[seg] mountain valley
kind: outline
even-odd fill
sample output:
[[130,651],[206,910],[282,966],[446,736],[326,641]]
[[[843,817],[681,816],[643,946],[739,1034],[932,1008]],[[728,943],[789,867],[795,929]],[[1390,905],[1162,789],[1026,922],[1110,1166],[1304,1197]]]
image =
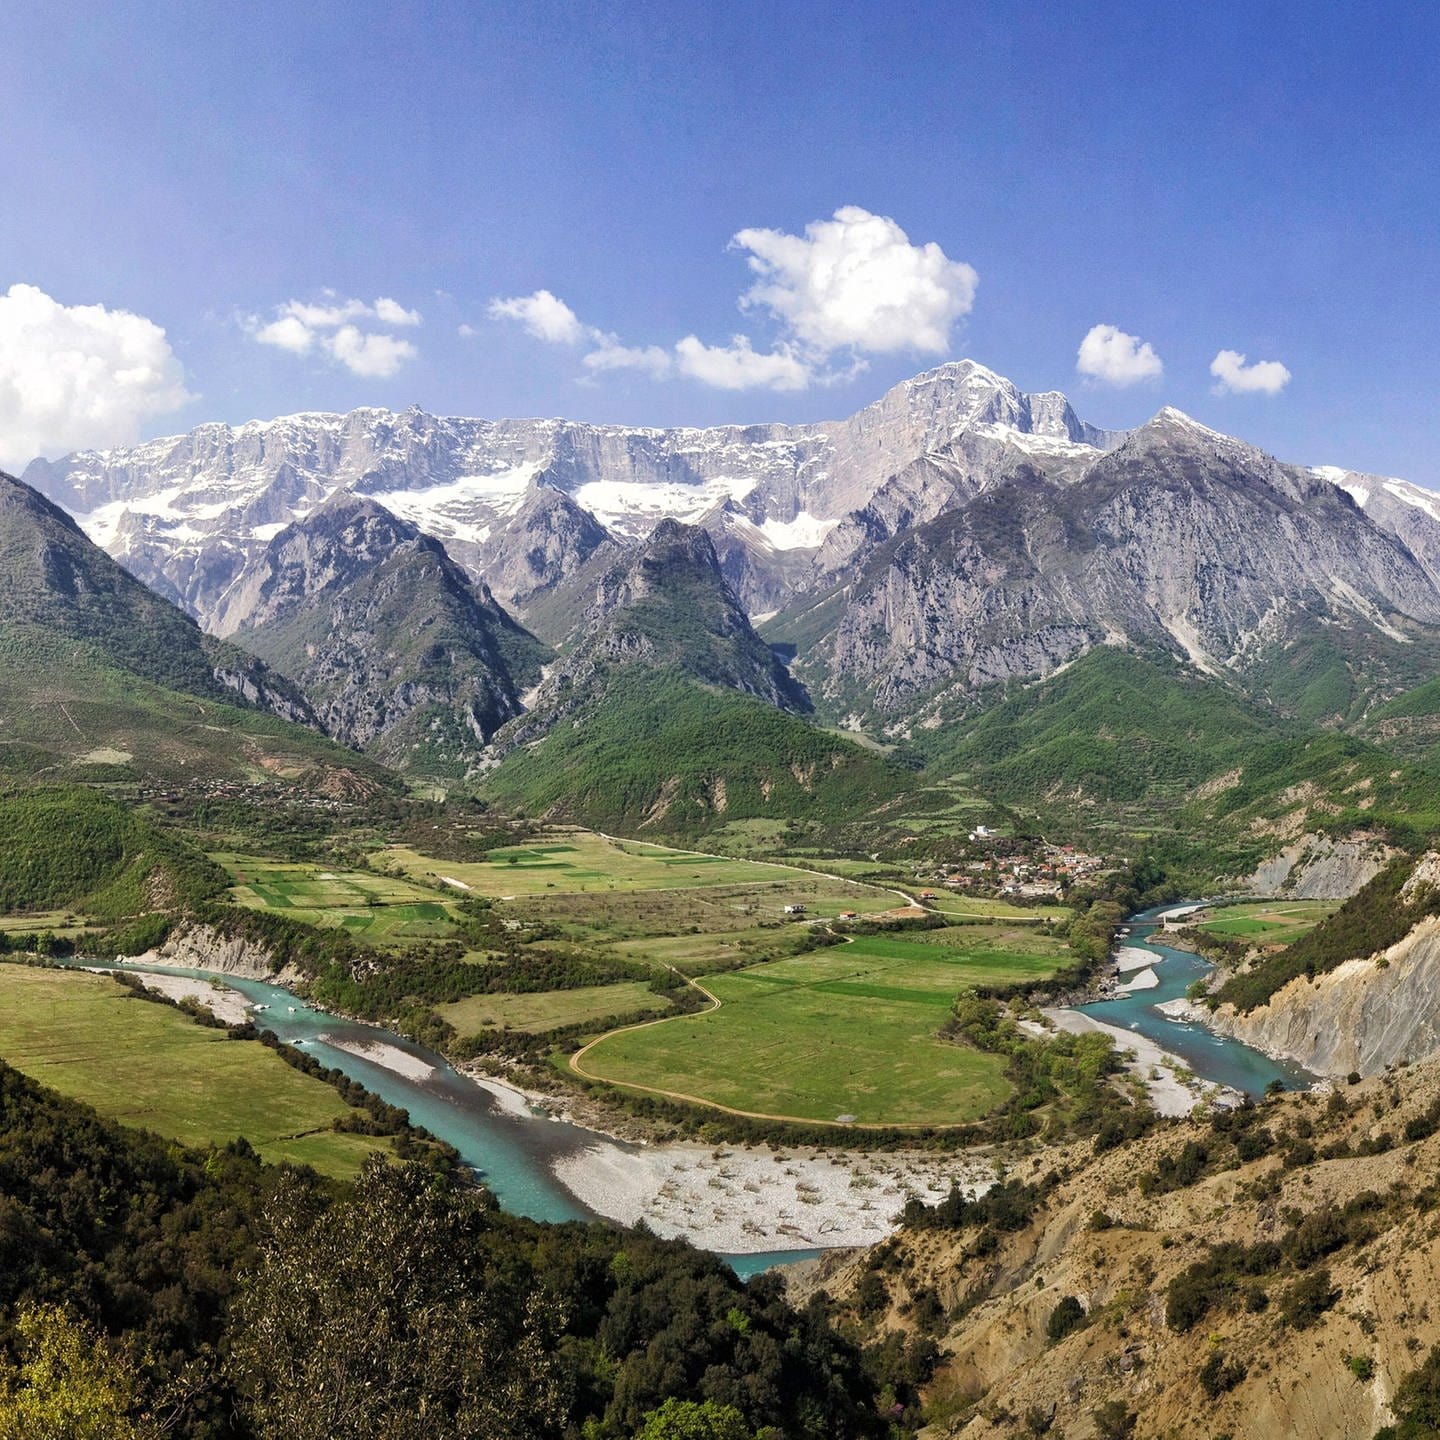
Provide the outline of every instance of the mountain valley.
[[[1200,1393],[1240,1436],[1249,1410],[1319,1440],[1399,1418],[1428,1371],[1366,1297],[1412,1289],[1400,1236],[1434,1197],[1406,1186],[1400,1149],[1427,1156],[1433,1105],[1433,857],[1440,826],[1440,511],[1405,483],[1285,464],[1168,409],[1126,435],[1087,426],[1059,394],[1030,395],[967,360],[918,376],[842,423],[667,431],[389,414],[308,415],[42,462],[0,482],[0,565],[9,598],[0,650],[0,814],[13,841],[0,866],[0,950],[28,964],[127,957],[259,986],[293,1026],[286,996],[358,1031],[348,1052],[322,1030],[283,1046],[320,1131],[264,1137],[346,1177],[378,1146],[444,1170],[449,1140],[399,1118],[451,1064],[524,1113],[581,1121],[592,1148],[561,1166],[606,1215],[645,1215],[700,1243],[761,1244],[743,1216],[792,1150],[795,1207],[767,1218],[766,1244],[878,1240],[795,1276],[791,1294],[868,1369],[831,1406],[852,1435],[1191,1435]],[[1050,1022],[1129,991],[1111,961],[1138,912],[1212,895],[1275,897],[1271,911],[1216,908],[1176,933],[1216,968],[1174,1015],[1223,1047],[1298,1060],[1348,1086],[1342,1107],[1126,1054],[1127,1031]],[[11,987],[28,1017],[16,1064],[39,1076],[78,1026],[115,1054],[52,1074],[109,1116],[126,1006],[50,972]],[[177,1141],[221,1144],[230,1111],[197,1122],[183,1097],[204,1087],[176,1017],[148,1124]],[[619,1389],[566,1363],[574,1408],[628,1440],[641,1416]],[[1273,1332],[1286,1353],[1317,1350],[1293,1396],[1238,1358]],[[1216,1366],[1194,1359],[1181,1316],[1189,1289],[1203,1289]],[[732,1386],[736,1414],[832,1434]],[[594,1149],[607,1133],[646,1143],[644,1164]],[[268,1094],[266,1057],[236,1048],[236,1063]],[[1325,1227],[1324,1268],[1297,1237]],[[1386,1189],[1368,1198],[1371,1157],[1384,1157]],[[945,1199],[935,1164],[964,1186]]]

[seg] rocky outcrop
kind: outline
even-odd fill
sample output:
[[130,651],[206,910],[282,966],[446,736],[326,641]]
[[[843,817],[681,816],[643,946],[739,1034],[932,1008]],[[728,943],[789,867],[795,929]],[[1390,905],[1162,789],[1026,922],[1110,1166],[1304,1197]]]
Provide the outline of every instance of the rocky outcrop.
[[536,678],[545,648],[513,622],[483,586],[472,582],[435,539],[423,535],[374,501],[341,494],[278,535],[221,604],[243,642],[303,689],[329,734],[399,768],[462,774],[479,761],[481,749],[501,726],[521,713],[520,692]]
[[1312,980],[1300,977],[1280,989],[1268,1003],[1242,1015],[1229,1005],[1196,1017],[1212,1028],[1274,1057],[1291,1060],[1318,1075],[1340,1078],[1355,1071],[1364,1076],[1379,1075],[1392,1065],[1413,1063],[1440,1052],[1440,918],[1424,920],[1403,940],[1377,957],[1352,960]]
[[163,944],[141,955],[127,958],[131,963],[210,971],[290,987],[302,982],[304,977],[294,966],[278,967],[274,956],[258,942],[240,937],[225,937],[209,925],[186,924],[173,931]]
[[1244,882],[1247,889],[1257,896],[1302,899],[1346,899],[1360,891],[1399,853],[1377,836],[1359,835],[1339,840],[1311,833],[1263,863]]
[[712,540],[702,528],[662,520],[645,543],[598,577],[574,647],[551,666],[532,696],[528,714],[505,730],[496,743],[500,754],[541,737],[562,720],[602,701],[611,677],[618,670],[640,666],[677,671],[710,686],[749,695],[782,709],[800,713],[809,709],[808,698],[769,645],[757,635],[722,572]]
[[[1406,546],[1374,524],[1337,487],[1167,409],[1074,477],[1061,477],[1029,456],[976,496],[879,545],[856,573],[820,604],[795,605],[776,620],[771,633],[801,644],[797,670],[811,689],[848,708],[858,696],[883,720],[902,714],[942,685],[962,695],[999,680],[1042,678],[1097,643],[1121,641],[1167,651],[1206,672],[1242,674],[1320,626],[1377,633],[1402,646],[1410,628],[1440,625],[1440,591]],[[936,506],[934,474],[906,495],[900,519]],[[876,510],[883,493],[860,516],[881,536],[890,523]]]
[[1440,887],[1440,853],[1423,856],[1401,889],[1396,903],[1424,916],[1398,942],[1371,956],[1358,956],[1311,979],[1301,975],[1281,988],[1264,1004],[1242,1014],[1226,1003],[1209,1014],[1199,1007],[1188,1016],[1275,1057],[1293,1060],[1314,1073],[1327,1076],[1378,1075],[1393,1065],[1414,1063],[1440,1053],[1440,916],[1424,915],[1424,908]]

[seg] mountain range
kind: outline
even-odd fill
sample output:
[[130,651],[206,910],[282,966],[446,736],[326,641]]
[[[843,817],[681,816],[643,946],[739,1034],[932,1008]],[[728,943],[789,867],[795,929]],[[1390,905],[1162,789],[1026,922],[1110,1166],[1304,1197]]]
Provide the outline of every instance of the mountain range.
[[[635,705],[675,686],[781,716],[772,761],[821,733],[814,722],[910,749],[931,765],[982,752],[1015,771],[986,716],[1037,684],[1036,705],[1074,668],[1116,651],[1224,695],[1272,735],[1317,726],[1406,739],[1408,760],[1427,763],[1433,748],[1425,684],[1440,666],[1440,498],[1404,481],[1285,463],[1168,408],[1131,433],[1089,426],[1059,393],[1029,394],[970,360],[917,375],[848,419],[820,424],[656,430],[550,420],[490,421],[379,411],[299,415],[32,463],[23,480],[69,512],[90,539],[207,630],[269,663],[327,734],[393,767],[455,778],[534,771],[534,752],[563,731],[566,760],[589,773],[617,734],[637,735]],[[646,794],[606,794],[605,814],[636,823],[682,792],[715,815],[730,808],[725,756],[706,746],[713,770],[701,776],[662,744]],[[874,767],[833,732],[816,775]]]
[[316,713],[298,685],[243,648],[203,633],[193,620],[142,584],[89,540],[66,514],[15,478],[0,473],[0,576],[4,621],[0,634],[0,776],[58,780],[147,780],[163,784],[218,780],[291,782],[329,794],[375,792],[384,774],[323,737]]

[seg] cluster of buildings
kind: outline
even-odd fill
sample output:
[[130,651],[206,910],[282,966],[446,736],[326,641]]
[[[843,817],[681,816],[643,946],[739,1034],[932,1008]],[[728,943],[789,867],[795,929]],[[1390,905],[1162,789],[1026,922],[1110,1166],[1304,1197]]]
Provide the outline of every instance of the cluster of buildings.
[[959,891],[1027,898],[1050,898],[1063,896],[1071,887],[1113,870],[1116,860],[1081,850],[1074,844],[1058,845],[1039,840],[1017,840],[998,837],[982,826],[972,833],[966,858],[916,876],[918,881]]

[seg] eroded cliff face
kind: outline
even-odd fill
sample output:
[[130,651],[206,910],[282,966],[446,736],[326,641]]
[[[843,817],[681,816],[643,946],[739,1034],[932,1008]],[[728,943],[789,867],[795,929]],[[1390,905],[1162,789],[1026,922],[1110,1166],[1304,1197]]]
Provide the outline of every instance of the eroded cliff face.
[[158,947],[130,959],[135,963],[204,970],[290,987],[304,980],[304,976],[293,967],[276,968],[275,957],[262,945],[242,937],[225,937],[208,925],[188,924],[177,929]]
[[1283,896],[1296,899],[1346,899],[1368,884],[1398,853],[1377,836],[1357,835],[1340,840],[1310,833],[1261,864],[1245,883],[1254,895],[1265,897]]
[[[974,1224],[953,1230],[906,1228],[872,1251],[829,1257],[791,1285],[791,1299],[801,1303],[822,1286],[870,1335],[919,1335],[922,1304],[936,1305],[939,1366],[926,1387],[927,1440],[1007,1440],[1044,1433],[1079,1440],[1122,1432],[1096,1422],[1101,1406],[1132,1416],[1136,1440],[1367,1440],[1396,1417],[1390,1407],[1398,1386],[1440,1338],[1434,1287],[1440,1283],[1440,1245],[1433,1194],[1422,1196],[1440,1161],[1440,1133],[1371,1150],[1377,1105],[1393,1138],[1427,1116],[1440,1095],[1440,1068],[1434,1063],[1341,1090],[1338,1105],[1298,1093],[1265,1102],[1255,1127],[1283,1143],[1303,1129],[1317,1150],[1334,1147],[1340,1156],[1287,1166],[1277,1151],[1244,1161],[1210,1122],[1179,1120],[1097,1156],[1088,1142],[1015,1159],[1010,1176],[1029,1183],[1056,1181],[1026,1227],[1006,1233]],[[1263,1247],[1273,1245],[1273,1267],[1215,1295],[1202,1320],[1185,1328],[1169,1318],[1170,1285],[1222,1246]],[[1148,1191],[1138,1181],[1188,1144],[1211,1151],[1209,1169],[1192,1183]],[[1328,1307],[1293,1324],[1283,1320],[1289,1286],[1317,1273],[1330,1294]],[[1327,1233],[1321,1254],[1304,1269],[1288,1260],[1287,1232],[1296,1213],[1304,1218],[1305,1234]],[[1057,1340],[1046,1332],[1065,1296],[1079,1300],[1086,1322]],[[860,1282],[880,1279],[885,1309],[874,1319],[856,1313]],[[1218,1354],[1231,1372],[1223,1385],[1205,1385],[1207,1361]],[[1367,1218],[1351,1232],[1338,1234],[1334,1216],[1348,1206]]]
[[1243,1015],[1225,1005],[1205,1019],[1208,1025],[1272,1056],[1294,1060],[1314,1073],[1337,1078],[1355,1071],[1366,1077],[1379,1074],[1392,1065],[1417,1061],[1440,1051],[1440,919],[1428,919],[1380,957],[1352,960],[1312,981],[1301,976],[1280,990],[1269,1003]]
[[[1414,1063],[1440,1053],[1440,917],[1425,916],[1399,941],[1375,955],[1354,958],[1314,979],[1300,976],[1277,991],[1268,1003],[1243,1014],[1224,1004],[1211,1014],[1198,1013],[1193,1017],[1272,1056],[1293,1060],[1319,1075],[1335,1077],[1357,1072],[1366,1077],[1380,1074],[1393,1065]],[[1400,891],[1399,904],[1412,903],[1440,883],[1440,854],[1425,855]]]

